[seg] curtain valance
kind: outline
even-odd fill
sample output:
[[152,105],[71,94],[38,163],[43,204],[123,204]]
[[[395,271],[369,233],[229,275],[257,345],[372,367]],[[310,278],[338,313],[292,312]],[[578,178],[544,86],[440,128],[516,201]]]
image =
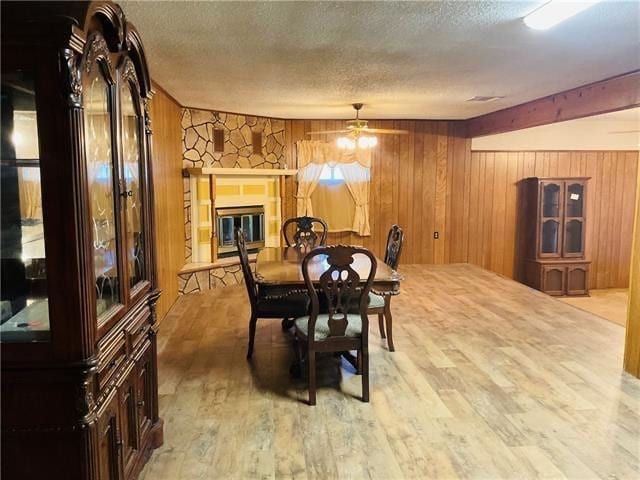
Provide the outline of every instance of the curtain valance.
[[338,148],[334,143],[330,143],[319,141],[302,140],[297,142],[297,147],[298,169],[303,168],[310,163],[323,164],[328,164],[333,167],[336,164],[342,164],[357,163],[366,168],[371,168],[371,163],[372,154],[371,149],[357,149],[351,150]]

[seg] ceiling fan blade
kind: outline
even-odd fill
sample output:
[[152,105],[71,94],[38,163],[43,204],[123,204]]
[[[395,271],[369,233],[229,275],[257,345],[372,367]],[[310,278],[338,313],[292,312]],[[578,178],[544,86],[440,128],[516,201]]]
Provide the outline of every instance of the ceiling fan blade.
[[315,135],[326,134],[345,133],[351,133],[351,130],[333,130],[331,131],[315,131],[307,132],[307,135]]
[[362,132],[369,133],[387,134],[391,134],[404,135],[410,133],[406,130],[385,129],[373,128],[367,128],[362,130]]

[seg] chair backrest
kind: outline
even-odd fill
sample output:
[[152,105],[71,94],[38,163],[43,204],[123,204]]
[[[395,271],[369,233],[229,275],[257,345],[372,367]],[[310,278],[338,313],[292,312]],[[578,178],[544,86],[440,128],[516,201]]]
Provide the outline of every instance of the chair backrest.
[[251,268],[244,234],[242,229],[237,228],[235,231],[235,235],[239,257],[245,283],[252,308],[256,307],[258,295],[257,286]]
[[[324,246],[326,242],[326,238],[328,229],[326,222],[319,218],[305,216],[287,219],[283,225],[282,230],[287,246],[299,246],[309,248],[314,248],[317,246]],[[294,223],[296,224],[296,229],[292,236],[288,231],[288,226]]]
[[394,270],[397,270],[404,241],[404,233],[401,227],[395,224],[391,228],[388,235],[386,246],[384,262]]
[[[315,340],[315,325],[320,309],[318,291],[325,295],[328,305],[328,315],[329,337],[344,337],[348,324],[348,312],[356,299],[362,323],[362,334],[366,341],[368,329],[368,313],[369,293],[376,273],[377,263],[375,256],[367,249],[359,247],[337,245],[333,246],[316,248],[307,254],[302,263],[302,271],[311,301],[311,311],[308,326],[308,337],[310,341]],[[314,286],[309,270],[310,263],[320,255],[326,256],[326,263],[329,267],[319,276],[318,287]],[[357,271],[352,267],[354,256],[360,254],[369,258],[371,266],[365,283],[361,283],[361,278]]]

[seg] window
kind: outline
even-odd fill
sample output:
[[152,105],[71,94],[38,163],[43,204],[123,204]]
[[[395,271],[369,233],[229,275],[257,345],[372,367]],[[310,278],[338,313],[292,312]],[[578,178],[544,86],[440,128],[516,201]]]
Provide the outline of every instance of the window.
[[326,221],[330,232],[338,232],[351,231],[353,227],[353,220],[355,212],[355,203],[351,194],[344,180],[343,173],[338,165],[332,166],[325,164],[322,169],[319,182],[311,197],[313,208],[314,216],[322,218]]
[[344,183],[344,177],[339,165],[331,166],[326,163],[323,167],[320,177],[320,183],[327,184],[337,184]]

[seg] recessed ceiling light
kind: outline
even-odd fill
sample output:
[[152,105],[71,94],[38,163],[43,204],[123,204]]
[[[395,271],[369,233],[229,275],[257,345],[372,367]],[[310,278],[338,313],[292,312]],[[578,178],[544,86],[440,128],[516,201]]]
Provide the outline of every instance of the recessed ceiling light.
[[497,100],[502,99],[505,97],[503,96],[475,96],[471,98],[466,100],[468,102],[489,102]]
[[551,0],[538,8],[528,15],[524,17],[524,22],[528,27],[538,30],[546,30],[567,19],[579,13],[600,2],[602,0]]

